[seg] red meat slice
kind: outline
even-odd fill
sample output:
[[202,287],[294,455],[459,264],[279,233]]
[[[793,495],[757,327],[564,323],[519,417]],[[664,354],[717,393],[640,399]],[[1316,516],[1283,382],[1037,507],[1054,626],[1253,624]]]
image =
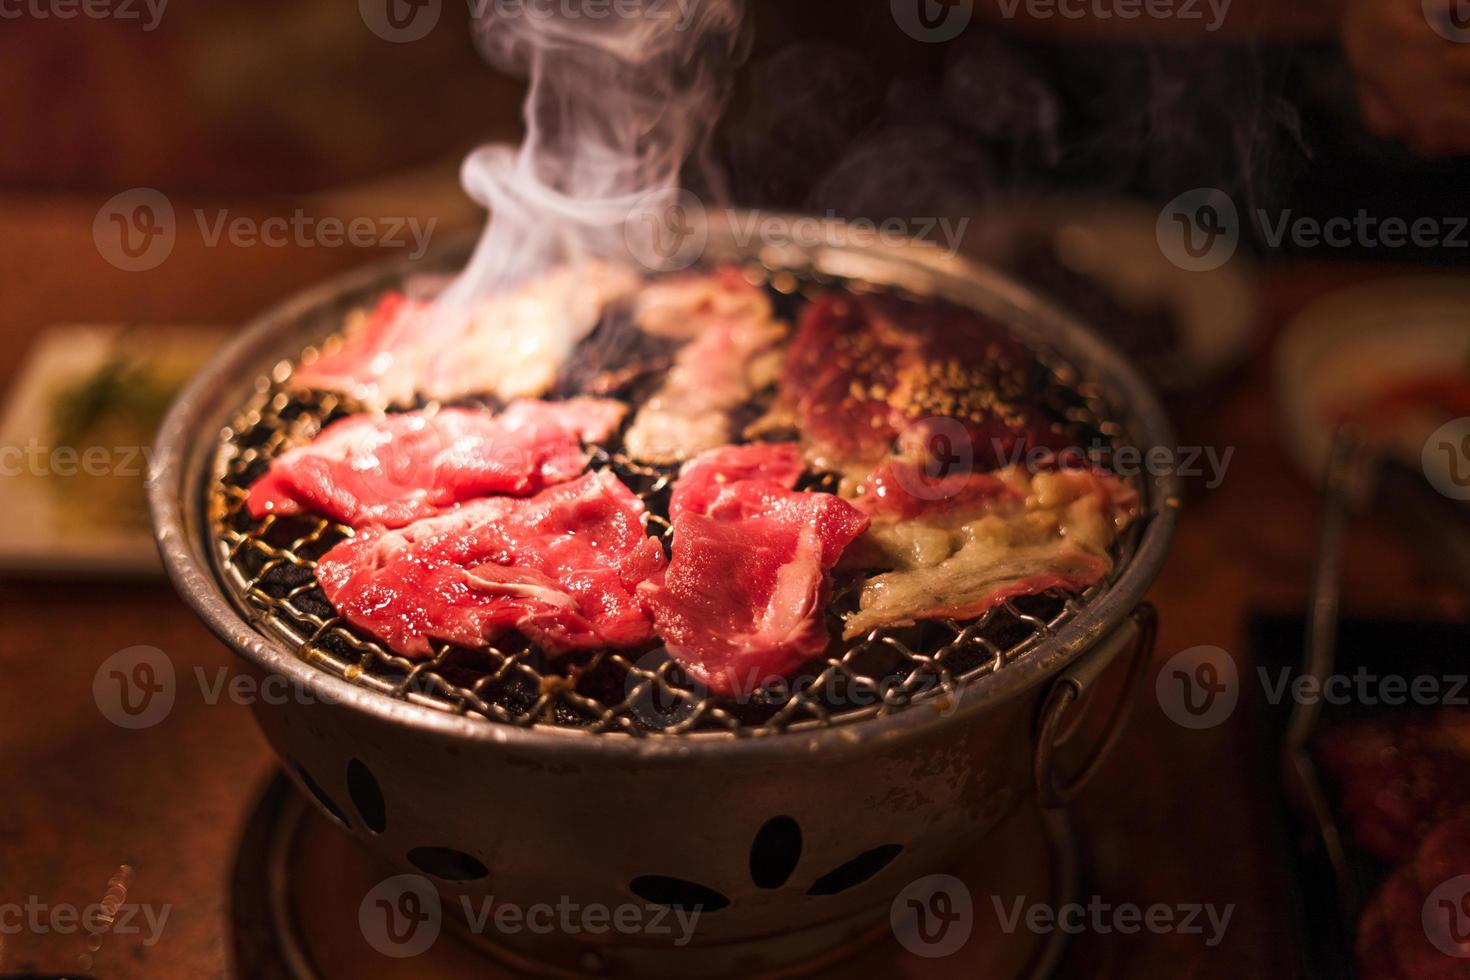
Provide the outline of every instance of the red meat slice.
[[605,440],[618,426],[626,408],[615,401],[577,399],[560,403],[525,401],[514,403],[498,416],[482,411],[447,409],[432,415],[420,412],[386,416],[355,416],[330,425],[309,445],[291,450],[274,462],[267,474],[252,486],[248,505],[257,520],[271,513],[287,515],[310,511],[358,528],[372,523],[398,528],[464,501],[492,494],[528,495],[581,474],[589,461],[581,443]]
[[789,490],[795,487],[805,469],[798,448],[792,444],[757,444],[730,446],[705,453],[686,469],[676,483],[671,497],[670,516],[672,520],[687,511],[710,515],[718,500],[733,484],[754,481],[772,484],[779,488]]
[[418,342],[429,327],[430,305],[408,299],[400,293],[386,293],[370,314],[355,316],[348,324],[345,338],[339,346],[298,369],[292,377],[292,383],[303,387],[344,392],[367,405],[383,407],[411,402],[426,366],[428,346]]
[[652,622],[635,595],[639,586],[664,568],[665,556],[658,542],[647,535],[643,503],[609,473],[596,473],[549,489],[529,499],[498,497],[475,500],[453,511],[394,530],[372,528],[333,549],[319,563],[316,574],[327,597],[342,618],[408,658],[431,657],[433,641],[473,647],[517,631],[553,655],[581,649],[637,647],[653,639]]
[[689,463],[674,490],[675,516],[671,566],[641,586],[639,592],[673,658],[694,678],[721,696],[742,695],[789,673],[824,650],[829,640],[824,617],[831,590],[830,571],[850,543],[867,527],[868,519],[844,500],[826,493],[801,493],[790,489],[799,475],[794,446],[752,446],[715,450]]

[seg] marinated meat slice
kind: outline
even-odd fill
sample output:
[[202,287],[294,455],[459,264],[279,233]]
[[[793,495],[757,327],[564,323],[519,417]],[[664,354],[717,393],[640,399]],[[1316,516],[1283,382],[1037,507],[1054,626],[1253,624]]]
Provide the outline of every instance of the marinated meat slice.
[[831,590],[830,570],[867,524],[867,518],[841,498],[826,493],[801,493],[790,489],[794,446],[751,446],[736,450],[719,450],[689,463],[674,492],[680,509],[675,521],[670,567],[640,587],[640,594],[672,656],[693,677],[721,696],[743,695],[788,674],[823,651],[830,642],[824,619]]
[[935,484],[914,464],[896,462],[879,469],[855,504],[872,517],[872,526],[846,562],[850,566],[892,569],[867,579],[861,591],[858,610],[848,618],[843,634],[850,639],[879,626],[908,625],[921,620],[974,618],[1008,598],[1058,588],[1079,591],[1103,579],[1113,567],[1109,548],[1119,531],[1131,521],[1137,504],[1136,494],[1113,476],[1090,469],[1066,469],[1032,475],[1018,465],[991,473],[966,475]]
[[581,443],[603,441],[616,431],[626,410],[620,402],[592,399],[576,399],[558,403],[516,401],[501,414],[457,409],[383,416],[354,416],[329,425],[311,444],[288,451],[252,486],[248,503],[251,514],[258,519],[270,514],[292,515],[307,510],[351,526],[375,524],[398,528],[464,501],[492,494],[530,495],[548,486],[577,478],[589,463]]
[[460,302],[448,296],[439,305],[408,299],[397,293],[386,295],[372,314],[350,320],[342,344],[299,370],[291,381],[301,387],[344,392],[371,409],[411,404],[417,394],[448,402],[471,395],[492,394],[504,400],[542,395],[550,389],[575,345],[596,326],[606,308],[635,292],[640,279],[624,268],[593,262],[558,270],[509,292]]
[[666,557],[657,541],[646,534],[646,513],[639,499],[609,473],[594,473],[527,498],[496,497],[472,501],[455,510],[393,530],[372,527],[330,551],[319,563],[316,574],[329,601],[344,620],[378,638],[392,650],[408,658],[430,657],[434,641],[472,647],[518,632],[553,656],[580,649],[637,647],[652,640],[652,621],[639,602],[636,589],[663,569]]
[[1408,860],[1429,829],[1470,801],[1470,715],[1462,711],[1448,710],[1356,722],[1330,729],[1318,740],[1316,754],[1325,771],[1337,785],[1348,836],[1356,845],[1380,860],[1393,864]]
[[663,335],[693,338],[678,352],[665,381],[640,410],[626,436],[626,446],[633,458],[656,464],[678,463],[730,442],[732,435],[732,413],[750,401],[757,392],[775,383],[780,373],[780,342],[787,336],[784,326],[774,321],[767,296],[734,275],[693,278],[651,288],[663,293],[643,297],[640,322],[647,331],[653,323]]
[[1015,462],[1032,447],[1062,450],[1068,440],[1047,418],[1036,394],[1040,378],[1034,357],[1002,327],[972,311],[943,304],[921,304],[884,294],[867,295],[839,292],[826,295],[808,306],[787,355],[778,410],[771,423],[785,422],[798,428],[807,460],[816,468],[845,474],[853,484],[892,455],[922,464],[936,458],[984,471]]

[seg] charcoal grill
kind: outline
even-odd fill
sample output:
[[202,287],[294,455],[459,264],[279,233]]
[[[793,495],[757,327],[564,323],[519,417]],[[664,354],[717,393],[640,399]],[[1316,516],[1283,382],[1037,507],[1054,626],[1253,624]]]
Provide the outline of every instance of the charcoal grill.
[[[623,975],[759,972],[808,958],[866,931],[904,884],[941,869],[984,839],[1017,824],[1016,813],[1063,803],[1100,761],[1111,735],[1101,736],[1070,779],[1060,776],[1055,744],[1076,726],[1073,707],[1126,648],[1136,677],[1151,640],[1151,617],[1139,600],[1163,560],[1176,517],[1176,486],[1169,475],[1137,480],[1142,516],[1117,542],[1111,578],[1078,597],[1061,592],[1010,600],[978,620],[876,630],[802,673],[794,684],[739,704],[708,697],[661,654],[604,653],[552,663],[527,644],[497,644],[475,652],[442,647],[430,661],[408,662],[336,619],[312,578],[313,562],[350,531],[326,521],[275,518],[254,523],[242,507],[246,488],[274,456],[355,407],[335,395],[303,397],[289,389],[291,367],[412,270],[402,266],[361,273],[302,296],[259,322],[226,351],[181,395],[161,434],[150,490],[161,551],[180,591],[253,672],[284,674],[301,694],[286,704],[258,704],[256,716],[300,785],[337,821],[400,866],[424,875],[446,896],[494,896],[522,907],[565,899],[613,908],[633,901],[703,907],[696,941],[679,949],[653,937],[500,936],[492,945],[547,968]],[[1010,327],[1037,354],[1036,380],[1056,421],[1084,445],[1170,445],[1162,412],[1129,366],[1082,327],[992,272],[920,247],[741,248],[730,228],[710,226],[709,263],[736,264],[780,301],[834,285],[887,290],[970,306]],[[647,501],[659,529],[670,471],[633,464],[613,445],[596,449],[593,464],[610,470]],[[436,260],[438,270],[454,269],[464,256],[453,249]]]

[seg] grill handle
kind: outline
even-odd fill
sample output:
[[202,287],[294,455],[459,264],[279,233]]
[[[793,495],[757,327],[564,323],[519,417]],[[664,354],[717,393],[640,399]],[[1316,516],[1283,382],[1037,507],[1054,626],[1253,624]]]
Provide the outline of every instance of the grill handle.
[[[1151,603],[1144,602],[1111,634],[1054,682],[1043,704],[1037,726],[1034,777],[1040,802],[1046,809],[1057,809],[1070,804],[1090,781],[1111,753],[1131,716],[1139,684],[1145,673],[1144,667],[1151,660],[1157,632],[1157,614]],[[1074,776],[1061,775],[1056,761],[1058,747],[1065,738],[1064,723],[1074,706],[1112,663],[1120,650],[1130,644],[1134,646],[1124,687],[1096,747]]]

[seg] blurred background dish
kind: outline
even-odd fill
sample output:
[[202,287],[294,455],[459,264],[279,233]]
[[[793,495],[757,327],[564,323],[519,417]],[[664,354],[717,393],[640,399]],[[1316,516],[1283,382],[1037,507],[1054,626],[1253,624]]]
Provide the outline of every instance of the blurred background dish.
[[70,325],[54,327],[41,336],[19,374],[0,423],[0,572],[99,576],[156,574],[160,569],[146,512],[144,486],[155,431],[173,397],[219,343],[219,332],[200,329]]
[[1294,462],[1310,481],[1321,481],[1335,428],[1351,422],[1380,452],[1418,469],[1425,441],[1439,426],[1470,413],[1470,278],[1448,275],[1416,275],[1378,279],[1328,294],[1291,319],[1275,353],[1275,383],[1283,417],[1282,437]]

